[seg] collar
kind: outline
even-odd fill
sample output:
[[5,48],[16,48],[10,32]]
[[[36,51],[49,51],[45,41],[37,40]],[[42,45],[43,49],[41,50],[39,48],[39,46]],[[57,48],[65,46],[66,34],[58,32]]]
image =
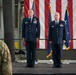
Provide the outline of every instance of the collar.
[[33,19],[33,15],[32,17],[28,17],[30,20],[30,18]]
[[56,23],[59,23],[59,19],[58,21],[55,20]]

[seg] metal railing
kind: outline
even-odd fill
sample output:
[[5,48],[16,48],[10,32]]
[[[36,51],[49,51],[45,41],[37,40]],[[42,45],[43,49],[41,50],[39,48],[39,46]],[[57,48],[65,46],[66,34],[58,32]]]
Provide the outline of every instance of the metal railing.
[[[24,50],[26,47],[23,46],[23,42],[22,39],[12,39],[9,38],[5,40],[13,40],[14,42],[13,41],[14,45],[14,50]],[[48,39],[38,39],[41,40],[46,40],[48,44]],[[74,40],[76,41],[76,39],[71,39],[71,41]],[[1,40],[5,41],[4,40],[4,39],[0,39]],[[38,49],[40,49],[39,47]]]

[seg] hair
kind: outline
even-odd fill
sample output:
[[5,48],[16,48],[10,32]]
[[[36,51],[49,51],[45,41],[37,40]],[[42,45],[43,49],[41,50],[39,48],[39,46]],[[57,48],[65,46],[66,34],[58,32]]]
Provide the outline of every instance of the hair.
[[33,11],[33,9],[29,9],[28,12],[31,11]]
[[55,12],[55,14],[58,14],[60,16],[59,12]]

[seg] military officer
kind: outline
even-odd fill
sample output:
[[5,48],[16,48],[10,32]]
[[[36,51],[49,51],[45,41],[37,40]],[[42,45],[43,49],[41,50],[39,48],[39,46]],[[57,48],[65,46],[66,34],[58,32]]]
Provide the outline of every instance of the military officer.
[[25,40],[26,44],[26,51],[27,55],[26,53],[27,57],[27,63],[26,67],[34,67],[36,58],[36,42],[38,42],[40,35],[40,23],[38,18],[34,16],[33,17],[34,13],[32,9],[29,9],[28,12],[28,17],[24,18],[23,17],[22,28],[22,37],[24,42]]
[[65,43],[66,39],[66,31],[65,22],[61,20],[59,20],[60,16],[60,15],[57,11],[55,14],[55,20],[50,23],[49,32],[49,41],[52,45],[52,54],[54,65],[53,63],[53,68],[61,68],[62,67],[61,64],[61,60],[63,47],[63,43]]
[[9,50],[9,49],[6,44],[2,41],[0,39],[0,75],[12,75],[12,67],[11,56]]

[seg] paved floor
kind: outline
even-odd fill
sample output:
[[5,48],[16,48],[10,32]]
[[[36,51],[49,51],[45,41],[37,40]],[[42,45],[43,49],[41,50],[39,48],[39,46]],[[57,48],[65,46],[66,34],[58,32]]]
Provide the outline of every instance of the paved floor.
[[71,75],[76,75],[76,60],[66,60],[64,61],[63,59],[63,63],[62,68],[52,68],[52,64],[53,64],[52,60],[48,61],[50,60],[39,60],[39,62],[36,62],[35,67],[36,68],[28,68],[24,67],[26,66],[26,61],[24,61],[20,62],[20,61],[13,63],[13,75],[22,75],[33,74],[31,75],[36,74],[42,75],[40,74],[53,75],[64,75],[62,74],[68,75],[66,74]]

